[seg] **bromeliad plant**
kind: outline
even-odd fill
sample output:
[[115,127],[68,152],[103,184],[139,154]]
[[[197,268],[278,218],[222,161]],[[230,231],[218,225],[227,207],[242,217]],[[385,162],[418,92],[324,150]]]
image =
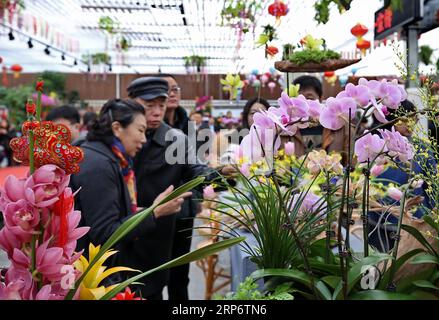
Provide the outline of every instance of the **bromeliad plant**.
[[63,125],[56,125],[49,121],[41,121],[41,97],[43,89],[43,81],[37,81],[38,98],[36,105],[30,100],[26,106],[28,120],[23,125],[23,136],[12,140],[11,145],[16,160],[30,166],[28,178],[18,179],[12,175],[7,178],[0,196],[0,207],[6,224],[0,231],[0,248],[6,252],[11,263],[9,269],[1,270],[0,287],[0,299],[29,300],[96,299],[111,299],[125,288],[125,293],[118,295],[118,299],[133,298],[127,287],[132,283],[151,273],[197,260],[241,242],[243,238],[222,241],[187,254],[153,269],[134,276],[121,283],[106,288],[100,283],[107,277],[115,272],[126,271],[136,271],[125,267],[116,267],[108,269],[103,265],[107,258],[117,252],[110,249],[158,207],[202,183],[204,178],[200,177],[178,188],[159,203],[136,214],[122,224],[102,246],[95,247],[90,243],[89,259],[82,256],[82,252],[75,252],[77,240],[88,232],[88,227],[78,227],[82,214],[74,209],[74,195],[68,186],[71,173],[78,172],[83,156],[81,149],[70,145],[70,131]]

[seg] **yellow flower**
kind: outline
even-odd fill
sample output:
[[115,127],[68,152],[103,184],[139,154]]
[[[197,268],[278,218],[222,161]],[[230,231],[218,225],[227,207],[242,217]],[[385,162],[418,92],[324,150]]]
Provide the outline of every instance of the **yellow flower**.
[[[112,290],[117,284],[115,284],[109,287],[99,286],[102,281],[109,276],[115,273],[123,271],[139,271],[126,267],[114,267],[107,270],[107,267],[103,266],[106,260],[118,251],[113,250],[107,250],[102,256],[93,266],[82,281],[80,285],[80,300],[98,300],[104,296],[108,292]],[[89,264],[94,258],[100,250],[100,246],[95,247],[91,242],[89,248],[89,261],[82,255],[74,264],[75,268],[82,273],[88,268]]]

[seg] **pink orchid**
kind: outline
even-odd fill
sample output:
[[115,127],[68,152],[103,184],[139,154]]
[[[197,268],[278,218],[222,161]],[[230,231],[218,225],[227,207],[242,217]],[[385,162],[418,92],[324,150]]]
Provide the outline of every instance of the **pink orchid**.
[[280,99],[278,100],[280,108],[272,107],[269,108],[267,114],[282,130],[290,135],[294,135],[298,129],[308,127],[309,115],[309,106],[307,101],[303,95],[296,98],[291,98],[284,92],[283,92]]
[[237,146],[233,144],[229,147],[232,149],[233,155],[233,160],[236,162],[243,158],[243,151],[241,146]]
[[386,123],[388,122],[385,116],[386,116],[386,112],[388,114],[387,108],[380,103],[381,104],[377,104],[374,100],[373,103],[373,113],[376,119],[381,123]]
[[407,99],[407,94],[405,90],[400,86],[396,80],[394,80],[391,82],[386,81],[385,79],[380,82],[376,80],[371,80],[369,81],[363,78],[359,79],[359,85],[364,85],[368,87],[373,98],[377,99],[381,99],[382,104],[388,108],[397,109],[401,102]]
[[4,250],[7,254],[9,259],[13,258],[12,257],[13,252],[14,248],[19,248],[22,246],[22,242],[17,235],[10,231],[7,227],[3,227],[0,231],[0,248]]
[[354,99],[345,97],[343,98],[328,98],[326,102],[326,107],[323,108],[320,115],[320,122],[323,127],[333,130],[339,130],[347,124],[349,120],[349,110],[350,112],[351,119],[354,119],[356,111],[357,105]]
[[389,156],[393,158],[398,158],[400,161],[405,162],[409,161],[413,158],[414,154],[414,149],[406,137],[402,136],[399,132],[395,130],[393,126],[391,131],[387,130],[379,130],[386,144],[387,148],[389,152]]
[[371,94],[369,88],[365,85],[360,84],[356,86],[351,83],[348,83],[345,88],[345,90],[340,92],[336,97],[337,98],[341,98],[346,97],[353,98],[357,103],[359,105],[363,107],[367,106],[370,102]]
[[360,163],[368,161],[372,162],[377,156],[386,151],[385,142],[381,137],[375,134],[369,133],[359,139],[355,143],[355,153]]
[[376,98],[377,99],[381,97],[380,94],[380,87],[381,83],[379,81],[375,80],[368,80],[364,78],[360,78],[358,84],[364,86],[365,86],[368,88],[371,95],[371,96]]
[[385,170],[385,166],[380,164],[377,164],[373,166],[370,171],[372,176],[376,177],[382,174]]
[[394,200],[399,201],[401,200],[402,196],[402,192],[398,189],[395,187],[389,187],[387,191],[387,195]]
[[208,200],[211,200],[215,198],[216,196],[216,194],[212,185],[208,185],[210,186],[206,186],[203,190],[203,197]]
[[36,170],[27,180],[25,184],[25,196],[27,200],[37,207],[48,207],[52,205],[57,201],[59,196],[69,184],[70,176],[65,174],[63,170],[54,165],[44,165]]
[[32,297],[32,293],[34,286],[34,282],[31,273],[27,270],[18,270],[13,266],[11,266],[6,273],[4,283],[0,282],[0,300],[28,300]]
[[397,109],[399,106],[401,102],[405,100],[406,96],[403,95],[403,93],[397,84],[391,83],[390,83],[383,81],[380,86],[380,96],[382,100],[382,104],[389,108],[393,109]]
[[34,289],[35,287],[35,283],[29,270],[23,269],[19,269],[12,265],[6,273],[3,285],[0,281],[0,300],[6,299],[7,300],[28,300],[32,298]]
[[38,227],[40,220],[40,216],[38,208],[33,207],[30,203],[23,199],[13,203],[9,203],[6,207],[4,212],[5,224],[8,229],[18,237],[21,241],[25,242],[29,242],[34,234],[38,234]]
[[15,176],[11,175],[6,178],[4,186],[0,192],[1,193],[0,200],[0,211],[4,211],[7,204],[12,202],[16,202],[21,199],[24,199],[24,192],[25,188],[24,187],[26,179],[17,179]]
[[245,163],[240,166],[239,170],[241,173],[242,174],[246,177],[250,177],[251,175],[250,168],[249,164]]
[[[69,263],[72,263],[78,259],[80,255],[74,254],[77,244],[77,240],[84,236],[89,231],[90,227],[83,227],[77,228],[80,222],[81,216],[81,212],[72,210],[67,217],[68,221],[67,236],[67,240],[63,247],[63,256],[68,259]],[[44,238],[44,242],[45,241],[52,239],[54,244],[58,242],[60,226],[60,216],[53,215],[50,227],[46,231]]]
[[[44,276],[47,280],[52,281],[59,281],[62,277],[61,269],[65,264],[62,263],[63,249],[58,247],[47,248],[49,243],[48,240],[36,248],[36,270]],[[30,257],[15,247],[12,258],[13,262],[18,268],[23,269],[29,269],[30,265]]]
[[293,211],[299,199],[302,199],[302,204],[301,202],[299,209],[298,207],[298,212],[301,216],[302,215],[306,213],[318,213],[314,211],[317,211],[319,208],[321,204],[322,206],[322,198],[311,192],[308,192],[305,196],[304,198],[303,195],[295,194],[292,199],[293,203],[291,207]]
[[275,127],[275,123],[271,117],[265,112],[264,111],[260,111],[260,112],[255,113],[253,117],[254,121],[254,125],[260,128],[265,129],[274,129]]
[[295,146],[293,142],[289,142],[285,143],[284,149],[285,151],[285,155],[290,156],[294,155],[295,153]]
[[318,121],[322,110],[322,106],[320,102],[316,100],[307,100],[307,102],[309,106],[309,116],[314,120]]
[[267,161],[272,160],[275,153],[279,148],[281,143],[279,137],[276,138],[277,134],[275,129],[263,129],[253,125],[250,130],[249,134],[242,139],[241,145],[243,152],[244,156],[249,159],[250,162],[256,162],[265,158]]

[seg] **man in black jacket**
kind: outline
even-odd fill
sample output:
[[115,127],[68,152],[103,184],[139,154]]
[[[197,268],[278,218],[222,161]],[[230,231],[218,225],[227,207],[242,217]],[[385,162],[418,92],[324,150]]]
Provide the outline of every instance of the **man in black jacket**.
[[[166,98],[149,92],[145,94],[145,87],[157,86],[158,89],[166,85],[166,94],[168,90],[168,81],[155,77],[145,77],[134,80],[127,89],[129,96],[144,106],[147,120],[147,142],[137,156],[134,165],[137,180],[138,200],[138,205],[144,207],[150,206],[158,195],[170,185],[176,187],[197,177],[208,175],[208,180],[218,176],[215,172],[197,161],[195,151],[184,133],[169,126],[163,122],[166,110]],[[162,218],[156,227],[155,231],[142,238],[145,261],[136,268],[143,270],[148,270],[158,266],[170,260],[172,256],[172,251],[175,229],[176,215]],[[161,300],[163,288],[168,284],[169,270],[157,272],[141,280],[145,285],[141,287],[143,297],[152,300]],[[184,161],[173,162],[167,150],[171,145],[175,148],[184,151]]]
[[[186,199],[182,206],[182,211],[176,216],[176,224],[173,239],[171,258],[174,259],[189,252],[191,247],[192,231],[194,221],[193,219],[201,208],[200,204],[196,199],[202,196],[193,190],[194,197]],[[190,122],[185,109],[180,106],[181,96],[181,90],[174,76],[167,74],[160,74],[159,77],[165,79],[168,83],[169,87],[167,105],[164,121],[170,126],[183,132],[188,136]],[[190,264],[186,264],[170,269],[169,281],[167,287],[169,300],[189,300],[188,290],[189,280],[189,274]],[[198,151],[198,139],[196,151]]]

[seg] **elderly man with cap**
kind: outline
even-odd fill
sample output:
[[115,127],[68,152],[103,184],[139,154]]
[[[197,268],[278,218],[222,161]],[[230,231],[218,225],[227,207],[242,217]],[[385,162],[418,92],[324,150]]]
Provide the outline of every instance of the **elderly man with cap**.
[[[187,141],[187,137],[182,131],[172,128],[163,121],[165,115],[168,92],[168,81],[155,77],[143,77],[133,81],[127,89],[129,96],[144,106],[147,120],[147,142],[137,156],[134,165],[137,182],[138,198],[138,206],[149,207],[158,195],[171,185],[177,187],[184,183],[189,181],[198,176],[208,176],[209,180],[219,176],[216,172],[204,165],[198,163],[190,164],[186,161],[183,163],[169,164],[166,158],[166,150],[173,143],[182,143],[176,147],[184,148],[186,160],[192,151]],[[175,229],[176,215],[161,218],[154,233],[146,235],[141,239],[144,244],[141,255],[145,257],[145,261],[138,265],[130,267],[142,270],[148,270],[158,266],[170,260],[172,250],[173,236]],[[144,285],[139,286],[143,297],[152,300],[161,300],[163,288],[168,284],[169,271],[165,270],[153,274],[143,279]],[[174,137],[173,141],[169,141],[169,137]]]

